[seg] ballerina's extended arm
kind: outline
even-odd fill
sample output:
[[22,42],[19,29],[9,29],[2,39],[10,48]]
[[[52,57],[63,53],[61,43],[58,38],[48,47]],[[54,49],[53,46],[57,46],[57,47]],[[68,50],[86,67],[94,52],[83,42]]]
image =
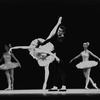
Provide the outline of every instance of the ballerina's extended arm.
[[56,59],[59,63],[60,60],[56,55],[49,51],[44,50],[36,49],[37,52],[41,52],[49,54],[55,58],[56,58]]
[[54,59],[55,57],[58,62],[60,61],[60,60],[56,55],[51,52],[44,52],[47,53],[54,57]]
[[47,40],[53,37],[56,33],[58,26],[61,24],[62,18],[63,17],[59,17],[58,21],[54,28],[53,29],[50,33],[46,40]]
[[[11,50],[14,49],[29,49],[33,47],[31,46],[16,46],[11,48],[10,48],[9,52],[13,51]],[[39,52],[47,53],[51,55],[56,58],[56,59],[59,63],[59,58],[54,54],[48,51],[37,49],[35,48],[36,51]]]
[[80,57],[81,56],[81,52],[80,54],[73,58],[70,62],[70,63],[74,60]]
[[90,54],[94,57],[98,59],[100,62],[100,58],[94,54],[90,51],[88,49],[89,54]]
[[11,47],[9,51],[9,52],[13,50],[11,49],[29,49],[33,47],[29,46],[14,46],[16,47]]

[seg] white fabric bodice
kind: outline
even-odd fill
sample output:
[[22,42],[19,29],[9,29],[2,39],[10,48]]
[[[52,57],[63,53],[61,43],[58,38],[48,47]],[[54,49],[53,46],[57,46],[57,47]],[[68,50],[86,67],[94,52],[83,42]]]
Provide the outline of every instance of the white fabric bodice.
[[88,51],[84,51],[81,53],[83,61],[87,61],[89,58],[89,52]]

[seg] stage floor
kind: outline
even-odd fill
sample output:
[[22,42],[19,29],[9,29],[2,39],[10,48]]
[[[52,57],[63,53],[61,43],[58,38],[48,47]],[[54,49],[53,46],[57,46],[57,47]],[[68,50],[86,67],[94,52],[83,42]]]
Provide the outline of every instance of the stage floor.
[[100,94],[100,89],[87,89],[89,90],[83,89],[68,89],[65,91],[52,91],[44,90],[40,90],[36,89],[38,90],[0,90],[0,95],[7,95],[12,94],[10,95],[19,94],[31,94],[35,95],[36,93],[36,95],[41,94],[52,94],[50,95],[56,94],[54,95],[59,94],[63,94],[61,95],[67,94],[71,95],[72,94]]

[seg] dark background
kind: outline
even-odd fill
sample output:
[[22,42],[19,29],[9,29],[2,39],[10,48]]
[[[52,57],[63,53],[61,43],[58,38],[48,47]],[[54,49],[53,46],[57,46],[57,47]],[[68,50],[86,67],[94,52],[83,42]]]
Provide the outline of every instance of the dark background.
[[[23,45],[28,45],[36,38],[40,37],[45,39],[56,24],[58,20],[58,19],[61,15],[63,18],[62,22],[63,24],[66,28],[66,34],[65,41],[64,45],[65,45],[63,58],[64,58],[66,68],[67,68],[66,72],[67,78],[66,77],[67,83],[67,88],[84,88],[85,83],[85,79],[81,70],[78,69],[74,66],[81,61],[81,58],[80,58],[76,60],[71,64],[69,64],[69,61],[83,50],[82,46],[83,42],[90,42],[89,50],[93,52],[95,54],[100,57],[100,51],[99,44],[100,40],[99,36],[100,32],[100,3],[96,0],[89,1],[89,0],[58,0],[0,0],[0,55],[2,58],[2,54],[6,51],[4,49],[4,45],[11,43],[13,47],[14,46]],[[16,68],[14,78],[15,76],[15,89],[41,89],[43,84],[44,76],[44,69],[38,66],[37,62],[28,54],[28,50],[13,50],[13,52],[22,65],[22,68]],[[99,66],[92,68],[91,72],[91,76],[95,82],[96,82],[98,87],[100,87],[99,77],[100,73],[100,64],[97,65]],[[6,78],[4,71],[0,71],[0,89],[3,89],[7,87],[7,83]],[[98,60],[92,57],[89,58],[98,61]],[[49,79],[48,88],[51,81]],[[92,88],[91,83],[89,86]],[[0,62],[1,64],[4,62]]]

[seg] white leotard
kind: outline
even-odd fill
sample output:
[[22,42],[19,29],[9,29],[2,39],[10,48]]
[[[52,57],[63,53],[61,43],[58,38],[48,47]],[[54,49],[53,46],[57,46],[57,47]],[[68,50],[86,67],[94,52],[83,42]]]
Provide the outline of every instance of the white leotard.
[[87,61],[89,58],[89,52],[88,51],[84,51],[81,53],[83,61]]

